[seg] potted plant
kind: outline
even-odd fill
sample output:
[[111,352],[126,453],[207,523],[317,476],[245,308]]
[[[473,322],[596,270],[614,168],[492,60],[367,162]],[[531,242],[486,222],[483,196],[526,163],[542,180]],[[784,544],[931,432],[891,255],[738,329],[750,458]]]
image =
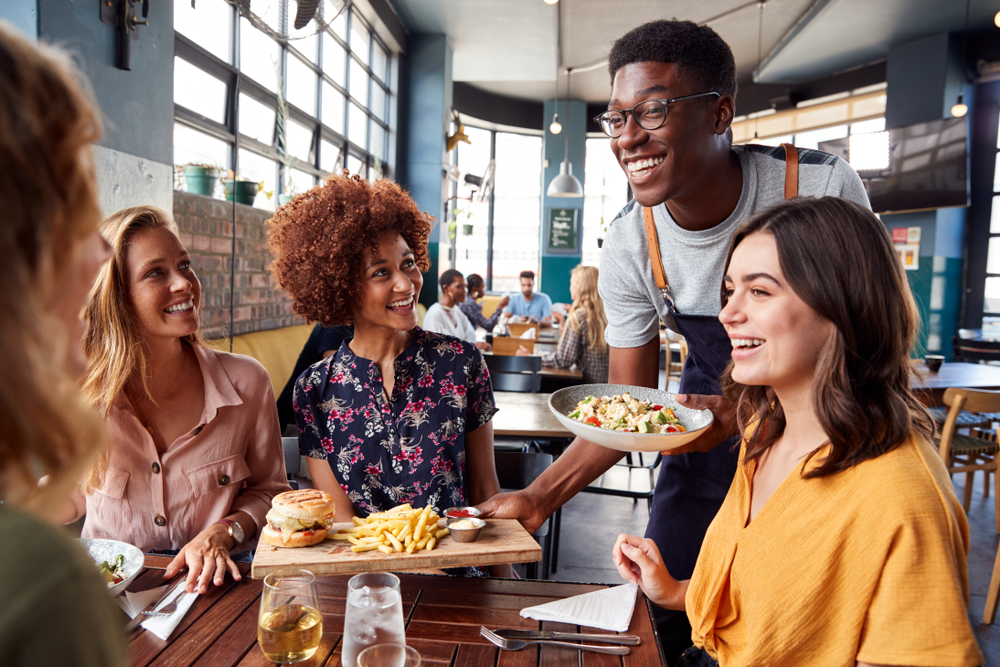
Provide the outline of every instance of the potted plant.
[[[234,199],[238,203],[252,206],[257,194],[263,190],[264,184],[263,180],[258,182],[243,178],[229,170],[226,176],[222,181],[223,189],[227,201],[233,201]],[[269,200],[273,193],[269,192],[265,194]]]
[[471,209],[467,210],[457,209],[454,212],[454,219],[457,225],[458,215],[463,213],[465,216],[465,220],[462,226],[462,232],[464,236],[470,236],[473,234],[474,226],[471,222],[472,215],[473,213]]
[[199,163],[187,163],[175,166],[175,187],[179,190],[182,181],[186,192],[201,195],[210,196],[214,194],[215,186],[219,173],[219,169],[216,165]]
[[291,177],[291,170],[300,161],[289,155],[287,151],[287,135],[286,130],[289,120],[288,105],[284,92],[284,81],[276,62],[274,63],[277,79],[277,97],[278,107],[276,140],[277,138],[277,149],[280,159],[280,177],[282,193],[278,195],[278,206],[288,203],[297,193],[295,184]]
[[600,220],[601,231],[597,239],[597,245],[599,249],[603,247],[604,238],[607,232],[607,226],[604,220],[603,215]]

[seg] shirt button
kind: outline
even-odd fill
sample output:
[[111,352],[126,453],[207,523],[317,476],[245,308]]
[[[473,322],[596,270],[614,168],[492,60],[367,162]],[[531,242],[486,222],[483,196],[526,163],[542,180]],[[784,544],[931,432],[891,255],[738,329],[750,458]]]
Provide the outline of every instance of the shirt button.
[[157,515],[154,520],[154,523],[158,526],[163,527],[166,523],[166,518],[161,515]]
[[152,471],[155,475],[160,473],[160,466],[157,462],[153,462],[151,468],[152,466]]
[[198,434],[202,431],[203,427],[201,426],[199,426],[195,428],[193,432],[195,436],[196,435]]
[[224,486],[228,484],[230,480],[229,476],[225,474],[221,474],[218,478],[218,482],[220,486]]

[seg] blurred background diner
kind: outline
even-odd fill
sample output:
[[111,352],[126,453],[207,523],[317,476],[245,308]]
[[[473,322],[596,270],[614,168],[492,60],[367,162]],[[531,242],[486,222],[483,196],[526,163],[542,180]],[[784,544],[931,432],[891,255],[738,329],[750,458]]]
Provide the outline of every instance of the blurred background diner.
[[[633,193],[595,117],[607,110],[610,94],[606,52],[613,39],[646,20],[675,17],[710,26],[732,47],[738,88],[731,134],[735,145],[788,143],[841,156],[856,170],[905,267],[921,317],[913,359],[932,353],[946,357],[938,372],[914,376],[914,385],[943,428],[953,407],[944,398],[948,389],[1000,389],[1000,57],[996,0],[927,1],[785,0],[762,3],[722,0],[669,5],[623,0],[611,11],[588,0],[493,3],[486,0],[381,0],[323,1],[333,11],[294,36],[266,30],[238,4],[217,0],[152,2],[127,35],[102,20],[96,4],[3,0],[0,15],[30,42],[59,43],[72,50],[107,117],[105,132],[92,148],[98,203],[103,215],[137,206],[155,206],[170,215],[202,285],[199,334],[214,347],[254,357],[269,374],[272,398],[294,383],[303,370],[340,344],[308,342],[316,324],[292,310],[292,298],[269,274],[264,224],[279,207],[345,169],[371,182],[389,178],[407,191],[420,211],[434,217],[427,243],[426,283],[415,307],[418,325],[439,296],[430,286],[451,268],[468,277],[482,276],[481,314],[499,335],[503,295],[523,299],[521,272],[533,272],[532,302],[545,293],[553,304],[574,304],[569,273],[575,266],[599,267],[604,242]],[[656,469],[638,468],[618,465],[598,483],[622,496],[581,494],[565,505],[552,577],[576,581],[620,581],[613,567],[593,564],[594,543],[611,545],[619,531],[643,534],[649,513],[643,500]],[[970,517],[970,615],[988,663],[1000,663],[997,626],[980,623],[997,554],[995,487],[983,488],[993,469],[953,475]],[[996,459],[992,411],[975,412],[955,407],[954,434],[993,443],[976,466]],[[681,347],[664,331],[660,349],[659,386],[677,388]],[[497,392],[498,422],[531,400],[546,410],[544,383],[533,393]],[[568,322],[553,330],[541,327],[531,352],[557,355]],[[539,422],[521,442],[545,441],[551,426]],[[39,168],[42,150],[26,166],[4,170],[7,178]],[[271,0],[260,4],[285,13],[292,0]],[[513,438],[529,428],[523,417],[508,426]],[[560,369],[542,367],[518,372],[553,377]],[[583,373],[560,382],[584,382]]]

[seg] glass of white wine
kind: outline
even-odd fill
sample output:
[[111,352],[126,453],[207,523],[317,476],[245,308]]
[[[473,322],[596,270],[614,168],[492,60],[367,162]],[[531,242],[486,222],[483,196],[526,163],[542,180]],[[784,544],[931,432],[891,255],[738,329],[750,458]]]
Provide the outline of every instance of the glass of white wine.
[[389,643],[373,645],[363,650],[358,656],[358,667],[421,667],[421,655],[413,648],[402,644]]
[[273,573],[265,577],[258,627],[258,640],[265,657],[274,663],[289,664],[306,660],[312,657],[319,647],[322,635],[322,619],[319,607],[314,575],[305,569],[293,572]]

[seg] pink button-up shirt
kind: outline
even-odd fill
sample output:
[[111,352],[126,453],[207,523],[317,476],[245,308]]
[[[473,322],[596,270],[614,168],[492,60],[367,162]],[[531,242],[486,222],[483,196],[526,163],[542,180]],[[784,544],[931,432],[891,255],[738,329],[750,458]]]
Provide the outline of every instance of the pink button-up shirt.
[[209,525],[238,510],[250,515],[258,526],[254,537],[233,548],[235,552],[254,547],[274,495],[288,489],[273,389],[266,370],[254,359],[193,345],[205,383],[204,411],[197,426],[171,443],[161,457],[152,439],[138,419],[129,400],[122,394],[114,403],[107,417],[110,445],[109,465],[103,486],[85,497],[80,493],[75,500],[79,511],[87,511],[82,537],[115,539],[132,544],[143,550],[180,549]]

